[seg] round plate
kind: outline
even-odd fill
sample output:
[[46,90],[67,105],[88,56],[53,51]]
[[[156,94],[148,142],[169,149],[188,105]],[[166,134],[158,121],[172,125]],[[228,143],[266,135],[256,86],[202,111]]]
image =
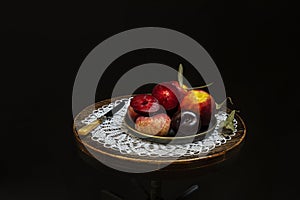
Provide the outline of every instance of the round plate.
[[127,115],[126,115],[124,119],[124,126],[128,129],[128,133],[133,135],[141,139],[147,140],[152,142],[166,144],[170,143],[175,144],[183,144],[198,141],[204,139],[206,135],[207,135],[212,132],[215,128],[217,124],[217,120],[214,116],[212,120],[211,126],[206,129],[206,130],[199,132],[198,133],[194,135],[182,136],[178,137],[174,136],[175,137],[169,136],[160,136],[150,135],[139,131],[134,128],[134,123],[129,119]]

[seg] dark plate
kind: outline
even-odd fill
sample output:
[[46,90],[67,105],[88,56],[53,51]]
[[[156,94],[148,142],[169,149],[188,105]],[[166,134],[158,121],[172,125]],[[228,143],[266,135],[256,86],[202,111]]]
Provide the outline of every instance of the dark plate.
[[175,144],[183,144],[198,141],[203,139],[216,128],[217,121],[215,117],[212,120],[211,126],[204,129],[205,130],[199,130],[201,131],[194,135],[180,136],[181,137],[172,136],[157,136],[149,135],[145,133],[135,130],[134,123],[128,118],[127,114],[124,120],[124,124],[127,129],[128,129],[128,133],[141,139],[157,143],[166,144],[170,143]]

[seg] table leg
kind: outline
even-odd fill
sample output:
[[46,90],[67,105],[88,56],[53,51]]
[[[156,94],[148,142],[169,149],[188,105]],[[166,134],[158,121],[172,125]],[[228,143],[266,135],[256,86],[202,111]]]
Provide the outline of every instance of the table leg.
[[161,191],[161,181],[157,180],[151,180],[150,185],[150,200],[162,200]]
[[192,186],[186,190],[186,191],[176,198],[176,200],[183,200],[189,197],[189,195],[190,195],[194,192],[199,189],[199,186],[198,185],[194,185]]

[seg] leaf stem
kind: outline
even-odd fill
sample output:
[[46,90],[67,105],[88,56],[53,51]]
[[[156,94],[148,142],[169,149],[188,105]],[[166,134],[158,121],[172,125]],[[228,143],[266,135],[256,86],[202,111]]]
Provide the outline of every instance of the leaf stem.
[[180,64],[178,70],[178,82],[181,88],[183,85],[183,68],[182,64]]
[[214,84],[214,82],[208,84],[207,85],[194,87],[190,88],[185,89],[188,90],[199,89],[208,87]]
[[233,105],[233,103],[231,97],[227,97],[224,101],[220,103],[221,104],[216,103],[216,109],[218,110],[224,105],[227,100],[227,98],[232,105]]

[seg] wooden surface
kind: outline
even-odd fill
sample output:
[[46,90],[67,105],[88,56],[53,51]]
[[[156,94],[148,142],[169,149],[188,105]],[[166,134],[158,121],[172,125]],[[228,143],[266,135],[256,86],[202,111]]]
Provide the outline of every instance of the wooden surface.
[[[106,104],[108,104],[115,100],[130,97],[128,96],[123,96],[116,98],[112,99],[104,100],[93,105],[89,106],[84,109],[75,117],[73,129],[74,133],[79,149],[87,155],[95,158],[99,160],[105,160],[110,159],[111,163],[115,166],[119,168],[124,168],[124,170],[129,170],[125,168],[150,167],[156,167],[162,171],[180,171],[193,170],[210,166],[220,163],[224,161],[238,153],[246,135],[246,128],[245,124],[240,116],[236,114],[236,119],[238,123],[237,132],[235,136],[224,144],[212,150],[207,154],[200,156],[181,157],[174,161],[174,158],[157,158],[142,156],[144,157],[118,153],[118,151],[103,147],[103,145],[91,139],[91,134],[84,137],[80,137],[77,132],[78,129],[85,125],[81,121],[89,115],[94,110]],[[168,166],[161,169],[161,167],[166,165]]]

